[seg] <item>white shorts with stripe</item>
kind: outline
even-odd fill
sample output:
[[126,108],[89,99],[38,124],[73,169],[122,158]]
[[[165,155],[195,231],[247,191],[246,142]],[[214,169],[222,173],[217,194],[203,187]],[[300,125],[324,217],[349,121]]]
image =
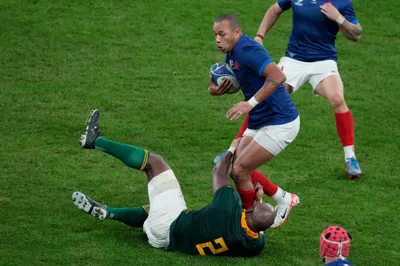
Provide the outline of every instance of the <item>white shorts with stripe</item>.
[[280,125],[274,125],[266,126],[257,130],[248,129],[244,132],[243,136],[248,136],[252,137],[257,143],[270,152],[276,156],[295,139],[299,131],[300,127],[300,120],[299,115],[296,119],[288,123]]
[[315,90],[318,84],[327,77],[331,75],[335,75],[340,77],[336,61],[332,60],[327,60],[312,62],[306,62],[300,61],[287,57],[282,57],[278,65],[286,77],[286,83],[293,87],[293,92],[297,91],[301,87],[307,82],[312,86],[315,95]]

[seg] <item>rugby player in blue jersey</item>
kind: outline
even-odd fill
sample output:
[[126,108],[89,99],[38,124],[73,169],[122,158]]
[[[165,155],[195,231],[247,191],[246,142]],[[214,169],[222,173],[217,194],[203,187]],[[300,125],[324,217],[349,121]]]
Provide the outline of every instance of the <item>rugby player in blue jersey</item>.
[[[272,59],[264,47],[248,36],[242,33],[239,23],[233,15],[223,14],[215,20],[213,29],[218,50],[226,54],[225,62],[230,64],[241,87],[245,100],[234,105],[227,113],[227,118],[234,120],[249,113],[248,126],[241,139],[234,158],[231,175],[235,182],[237,190],[242,200],[243,208],[248,208],[253,205],[255,192],[250,175],[258,167],[274,158],[288,145],[294,140],[298,133],[300,125],[299,113],[284,86],[285,76]],[[278,187],[272,197],[277,203],[276,210],[277,214],[272,228],[277,228],[285,222],[292,207],[299,203],[298,195],[286,192]],[[222,95],[231,84],[228,79],[218,87],[210,77],[209,92],[213,95]]]
[[285,86],[290,93],[295,92],[307,82],[311,84],[315,95],[319,95],[327,99],[335,114],[337,131],[343,145],[345,158],[345,167],[349,178],[358,178],[362,173],[354,152],[354,122],[353,117],[345,101],[343,84],[337,66],[337,54],[335,46],[336,35],[340,30],[347,39],[356,42],[360,40],[362,29],[356,17],[351,0],[279,0],[267,10],[259,28],[255,40],[261,44],[265,34],[269,32],[279,17],[281,13],[291,8],[293,13],[292,24],[292,29],[285,55],[280,61],[278,65],[286,76]]

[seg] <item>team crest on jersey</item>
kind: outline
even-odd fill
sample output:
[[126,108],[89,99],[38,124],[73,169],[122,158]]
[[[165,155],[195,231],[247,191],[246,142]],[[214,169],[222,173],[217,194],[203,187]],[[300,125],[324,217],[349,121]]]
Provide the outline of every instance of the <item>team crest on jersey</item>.
[[296,0],[296,2],[294,4],[298,6],[303,6],[303,2],[302,4],[303,0]]
[[238,62],[237,61],[229,60],[229,63],[232,69],[239,70],[240,70],[240,67]]
[[238,62],[236,61],[235,60],[233,68],[237,70],[240,70],[240,67]]

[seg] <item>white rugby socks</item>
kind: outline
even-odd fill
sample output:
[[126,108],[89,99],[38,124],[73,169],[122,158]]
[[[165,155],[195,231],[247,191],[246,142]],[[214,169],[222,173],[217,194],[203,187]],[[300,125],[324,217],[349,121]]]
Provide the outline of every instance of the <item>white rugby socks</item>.
[[345,161],[346,161],[350,158],[354,157],[355,159],[354,146],[352,145],[350,146],[346,146],[342,148],[344,149]]

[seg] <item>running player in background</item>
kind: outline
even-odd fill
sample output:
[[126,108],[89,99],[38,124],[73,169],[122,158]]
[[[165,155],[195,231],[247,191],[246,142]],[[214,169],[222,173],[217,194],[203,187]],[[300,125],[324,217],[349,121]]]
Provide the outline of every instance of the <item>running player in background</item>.
[[[119,221],[133,227],[142,227],[148,238],[149,244],[156,248],[164,248],[168,251],[182,252],[188,254],[232,256],[250,257],[260,254],[265,246],[264,236],[258,232],[266,230],[274,223],[275,213],[272,206],[267,203],[258,203],[246,210],[242,209],[239,195],[231,185],[231,179],[226,176],[238,141],[234,141],[225,156],[221,158],[212,171],[212,187],[214,194],[212,203],[201,210],[195,211],[187,208],[179,183],[170,167],[161,156],[131,145],[123,144],[112,141],[101,136],[98,124],[99,110],[95,110],[89,115],[86,131],[80,141],[83,148],[99,150],[119,159],[129,167],[145,172],[148,179],[148,190],[150,205],[136,208],[115,208],[103,205],[91,199],[81,192],[74,192],[72,196],[75,206],[90,215],[98,217],[100,220],[111,219]],[[256,184],[256,200],[260,201],[263,194],[262,185]]]
[[261,44],[265,34],[269,32],[279,17],[281,13],[291,8],[293,13],[292,24],[292,30],[285,55],[280,61],[278,65],[286,76],[285,86],[289,93],[295,92],[307,82],[311,84],[314,93],[327,99],[335,114],[337,131],[343,146],[346,172],[349,178],[358,178],[362,173],[354,152],[354,122],[352,114],[345,101],[343,84],[337,66],[337,54],[335,46],[336,35],[340,30],[347,39],[356,42],[360,41],[362,29],[356,17],[351,0],[334,0],[330,1],[322,0],[279,0],[267,10],[254,39]]

